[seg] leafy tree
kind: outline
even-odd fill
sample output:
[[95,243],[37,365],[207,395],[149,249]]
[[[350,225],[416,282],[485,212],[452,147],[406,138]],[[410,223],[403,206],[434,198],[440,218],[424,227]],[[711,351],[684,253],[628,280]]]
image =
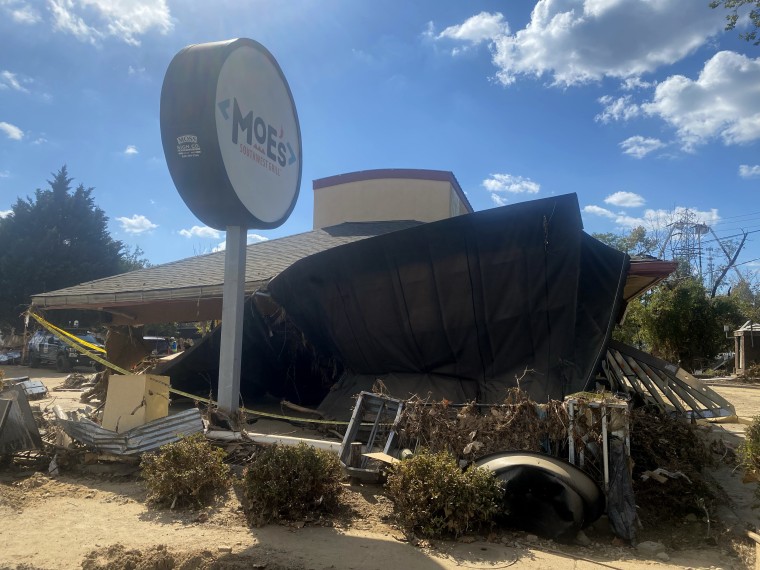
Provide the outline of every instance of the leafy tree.
[[10,215],[0,220],[0,324],[17,327],[21,324],[20,315],[29,303],[30,295],[71,286],[75,284],[116,274],[122,271],[125,260],[122,253],[124,246],[120,241],[113,240],[107,230],[108,219],[102,209],[96,206],[92,197],[93,188],[85,188],[81,183],[74,191],[65,165],[48,182],[50,189],[37,189],[33,198],[19,199],[12,207]]
[[642,225],[630,230],[629,234],[597,233],[592,234],[593,237],[612,247],[630,255],[651,255],[656,251],[658,244],[657,238],[648,235],[646,230]]
[[731,330],[741,325],[745,319],[737,297],[725,296],[709,297],[703,284],[697,278],[690,277],[665,282],[639,300],[633,301],[624,324],[615,333],[615,337],[623,341],[644,348],[668,361],[677,362],[686,369],[693,370],[722,351],[730,348],[730,342],[725,337],[723,326],[728,325]]
[[733,284],[730,290],[730,296],[734,298],[740,310],[742,315],[745,320],[752,320],[753,322],[760,323],[760,287],[756,285],[754,287],[746,280],[742,280],[737,283]]
[[125,246],[122,253],[120,274],[121,273],[127,272],[149,267],[152,265],[146,257],[144,251],[137,245],[132,248]]
[[754,45],[760,45],[760,39],[757,32],[760,28],[760,0],[712,0],[709,5],[712,8],[717,8],[721,6],[730,11],[726,16],[726,25],[725,29],[728,31],[734,30],[738,21],[739,15],[738,10],[745,6],[751,7],[749,14],[750,21],[754,28],[747,32],[739,34],[739,37],[749,42],[753,42]]

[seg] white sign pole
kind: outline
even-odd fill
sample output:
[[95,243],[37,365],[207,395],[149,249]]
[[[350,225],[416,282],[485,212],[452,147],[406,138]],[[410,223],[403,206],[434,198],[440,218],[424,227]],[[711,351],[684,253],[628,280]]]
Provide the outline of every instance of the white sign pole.
[[247,230],[239,226],[229,226],[226,233],[226,242],[220,353],[218,392],[218,407],[233,417],[239,406],[241,361],[242,353],[242,332],[244,312],[244,296]]

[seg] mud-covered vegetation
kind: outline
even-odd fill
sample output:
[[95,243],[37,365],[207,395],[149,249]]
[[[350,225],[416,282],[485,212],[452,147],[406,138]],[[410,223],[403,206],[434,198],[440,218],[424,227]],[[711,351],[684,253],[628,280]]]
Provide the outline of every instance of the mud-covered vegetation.
[[151,501],[161,506],[197,506],[205,504],[218,492],[228,488],[231,481],[229,467],[224,463],[225,451],[210,444],[202,434],[194,434],[178,441],[161,447],[158,452],[143,455],[141,463],[142,475],[149,491],[148,496]]
[[502,493],[498,482],[491,471],[473,466],[463,471],[454,457],[446,451],[433,452],[423,451],[397,464],[389,475],[386,487],[389,498],[393,501],[395,513],[400,524],[407,532],[415,532],[423,536],[432,538],[450,536],[456,537],[490,523],[499,511],[499,506]]
[[255,526],[278,520],[303,520],[307,518],[335,512],[339,505],[339,496],[342,490],[341,482],[343,475],[339,459],[335,454],[300,443],[292,447],[276,445],[260,450],[246,469],[243,482],[249,522]]

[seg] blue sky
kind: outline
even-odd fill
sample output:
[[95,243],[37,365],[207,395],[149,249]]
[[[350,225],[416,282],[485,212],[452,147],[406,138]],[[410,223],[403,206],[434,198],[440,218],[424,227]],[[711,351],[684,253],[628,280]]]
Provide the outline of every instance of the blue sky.
[[[289,220],[278,229],[250,233],[268,239],[312,229],[312,180],[350,171],[377,168],[427,168],[453,171],[476,210],[569,192],[577,192],[588,232],[620,232],[639,224],[651,227],[677,208],[689,208],[721,237],[754,230],[740,259],[743,270],[758,271],[760,251],[760,49],[723,30],[725,12],[708,8],[708,0],[574,0],[442,2],[438,0],[373,2],[352,0],[227,1],[145,0],[0,0],[0,215],[6,215],[18,196],[31,195],[65,163],[77,183],[95,187],[94,200],[109,215],[111,235],[131,246],[139,245],[152,263],[161,263],[208,251],[224,242],[224,234],[203,226],[181,201],[165,165],[159,129],[159,100],[164,73],[173,56],[186,45],[246,36],[263,43],[276,57],[289,82],[299,114],[303,143],[303,175],[300,198]],[[715,263],[724,261],[713,241]]]

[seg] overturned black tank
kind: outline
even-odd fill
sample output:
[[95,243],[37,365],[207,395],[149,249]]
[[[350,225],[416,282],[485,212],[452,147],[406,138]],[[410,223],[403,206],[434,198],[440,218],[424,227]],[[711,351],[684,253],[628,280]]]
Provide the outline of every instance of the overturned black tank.
[[502,522],[508,526],[560,541],[572,541],[580,530],[597,520],[605,511],[605,495],[596,483],[585,473],[571,464],[553,457],[531,452],[514,451],[494,454],[482,458],[475,462],[477,466],[491,470],[503,484]]

